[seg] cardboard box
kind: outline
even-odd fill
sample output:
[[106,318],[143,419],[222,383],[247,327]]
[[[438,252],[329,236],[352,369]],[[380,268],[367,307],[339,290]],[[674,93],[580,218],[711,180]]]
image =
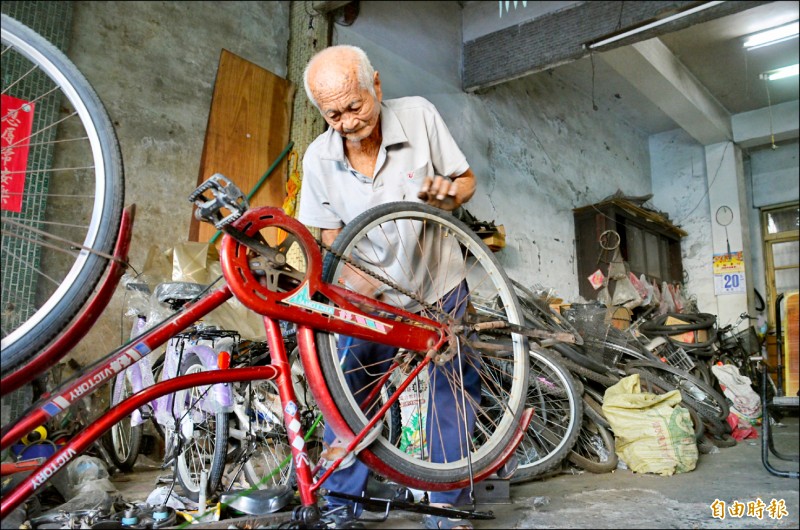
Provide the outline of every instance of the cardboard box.
[[618,307],[615,311],[612,316],[612,325],[616,328],[624,331],[625,330],[629,329],[631,323],[632,317],[632,311],[625,307]]
[[503,225],[498,225],[496,228],[496,232],[486,237],[482,238],[482,241],[494,252],[498,251],[505,247],[505,230]]
[[[694,343],[705,343],[708,339],[707,329],[700,329],[702,330],[687,331],[683,333],[677,333],[673,335],[670,335],[670,338],[676,341],[680,342],[693,344]],[[688,322],[669,315],[665,321],[665,326],[686,325],[690,323]]]

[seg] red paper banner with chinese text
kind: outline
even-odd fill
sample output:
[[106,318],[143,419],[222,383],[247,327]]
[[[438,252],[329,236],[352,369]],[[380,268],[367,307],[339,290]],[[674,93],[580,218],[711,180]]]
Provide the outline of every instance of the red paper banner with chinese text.
[[15,212],[20,212],[22,208],[22,202],[29,151],[29,137],[31,133],[34,110],[34,104],[6,95],[1,95],[2,130],[0,134],[2,149],[0,185],[0,209]]

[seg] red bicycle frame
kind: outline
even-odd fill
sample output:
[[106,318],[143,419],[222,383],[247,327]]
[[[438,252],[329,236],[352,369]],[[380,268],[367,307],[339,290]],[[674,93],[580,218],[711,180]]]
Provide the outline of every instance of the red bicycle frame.
[[[399,386],[372,421],[358,433],[352,432],[332,400],[316,353],[315,331],[333,332],[420,352],[434,352],[446,343],[446,325],[363,296],[321,281],[322,261],[318,246],[304,226],[277,208],[257,208],[246,213],[235,225],[250,236],[267,225],[281,228],[297,238],[307,257],[307,269],[304,281],[296,288],[286,292],[269,291],[250,269],[248,248],[228,236],[223,239],[221,254],[222,269],[228,285],[213,291],[99,361],[37,402],[14,424],[3,427],[0,448],[4,449],[38,426],[94,391],[107,381],[235,295],[246,306],[263,315],[271,359],[270,366],[209,371],[173,378],[138,392],[104,414],[72,439],[2,500],[0,518],[4,518],[16,507],[117,422],[137,408],[158,397],[193,386],[260,379],[276,379],[285,414],[284,418],[297,474],[301,501],[305,505],[314,504],[318,488],[343,459],[337,460],[317,482],[313,482],[301,430],[288,427],[297,418],[288,412],[298,408],[289,406],[296,402],[288,360],[277,320],[296,323],[302,363],[316,402],[327,422],[347,445],[347,453],[357,450],[384,412],[396,401],[411,379]],[[366,451],[359,456],[378,472],[412,487],[435,490],[468,486],[468,479],[454,484],[434,484],[400,475]],[[514,451],[526,429],[533,411],[527,411],[509,448],[486,468],[477,470],[474,479],[478,481],[496,471]],[[431,360],[429,354],[417,365],[415,374],[426,367]],[[316,301],[318,293],[335,305]]]

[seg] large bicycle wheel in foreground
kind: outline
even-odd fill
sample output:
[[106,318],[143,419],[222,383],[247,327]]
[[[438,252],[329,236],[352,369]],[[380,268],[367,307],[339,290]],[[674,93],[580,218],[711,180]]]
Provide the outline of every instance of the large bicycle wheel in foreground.
[[[326,257],[323,281],[336,284],[352,265],[371,271],[371,280],[382,279],[383,301],[449,323],[450,349],[410,381],[408,399],[401,401],[405,444],[393,442],[384,430],[368,448],[380,461],[403,476],[442,484],[465,480],[471,471],[485,469],[510,447],[519,426],[527,395],[529,363],[527,341],[521,334],[474,325],[483,322],[500,322],[523,325],[519,304],[507,278],[493,255],[468,227],[444,211],[419,203],[391,203],[371,209],[347,224]],[[364,398],[379,393],[369,388],[349,388],[346,378],[364,374],[365,380],[388,381],[398,388],[424,356],[424,352],[400,352],[381,364],[360,356],[362,344],[350,342],[335,335],[319,332],[316,337],[320,363],[333,399],[353,432],[361,431],[382,400]],[[436,458],[431,455],[443,452],[436,445],[443,417],[455,418],[466,426],[470,410],[476,414],[475,429],[463,428],[448,436],[445,442],[457,448],[457,458]],[[455,287],[455,308],[467,304],[464,316],[456,319],[457,308],[450,312],[442,301]],[[479,380],[479,392],[463,392],[465,377]],[[468,289],[459,288],[465,280]]]
[[3,376],[11,372],[51,341],[78,312],[91,294],[105,270],[118,233],[123,201],[123,175],[120,151],[112,125],[102,104],[91,86],[66,56],[35,32],[6,15],[2,15],[2,144],[3,166],[2,204],[2,341],[0,345]]

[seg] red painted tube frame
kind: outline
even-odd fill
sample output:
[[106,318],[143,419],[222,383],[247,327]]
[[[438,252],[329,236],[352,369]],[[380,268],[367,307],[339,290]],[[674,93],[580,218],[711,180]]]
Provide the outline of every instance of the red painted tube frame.
[[24,413],[16,423],[3,427],[0,442],[0,449],[5,449],[31,431],[70,406],[77,400],[88,394],[131,364],[131,356],[136,356],[135,361],[166,342],[172,337],[229,299],[232,295],[228,287],[224,286],[202,298],[169,320],[163,322],[138,338],[124,345],[84,370],[80,376],[72,379],[41,399]]
[[86,335],[110,301],[127,266],[127,256],[130,245],[135,214],[135,205],[131,205],[123,210],[118,237],[114,252],[114,259],[111,263],[102,284],[83,311],[63,333],[43,351],[35,356],[32,360],[0,380],[0,396],[4,396],[31,381],[58,362]]
[[76,456],[87,448],[104,433],[123,418],[129,415],[136,409],[158,397],[191,387],[205,385],[262,379],[276,379],[281,373],[281,369],[274,366],[260,366],[225,370],[206,371],[174,378],[158,383],[135,394],[110,410],[80,432],[43,464],[38,473],[34,473],[22,482],[3,498],[0,508],[0,519],[3,519]]

